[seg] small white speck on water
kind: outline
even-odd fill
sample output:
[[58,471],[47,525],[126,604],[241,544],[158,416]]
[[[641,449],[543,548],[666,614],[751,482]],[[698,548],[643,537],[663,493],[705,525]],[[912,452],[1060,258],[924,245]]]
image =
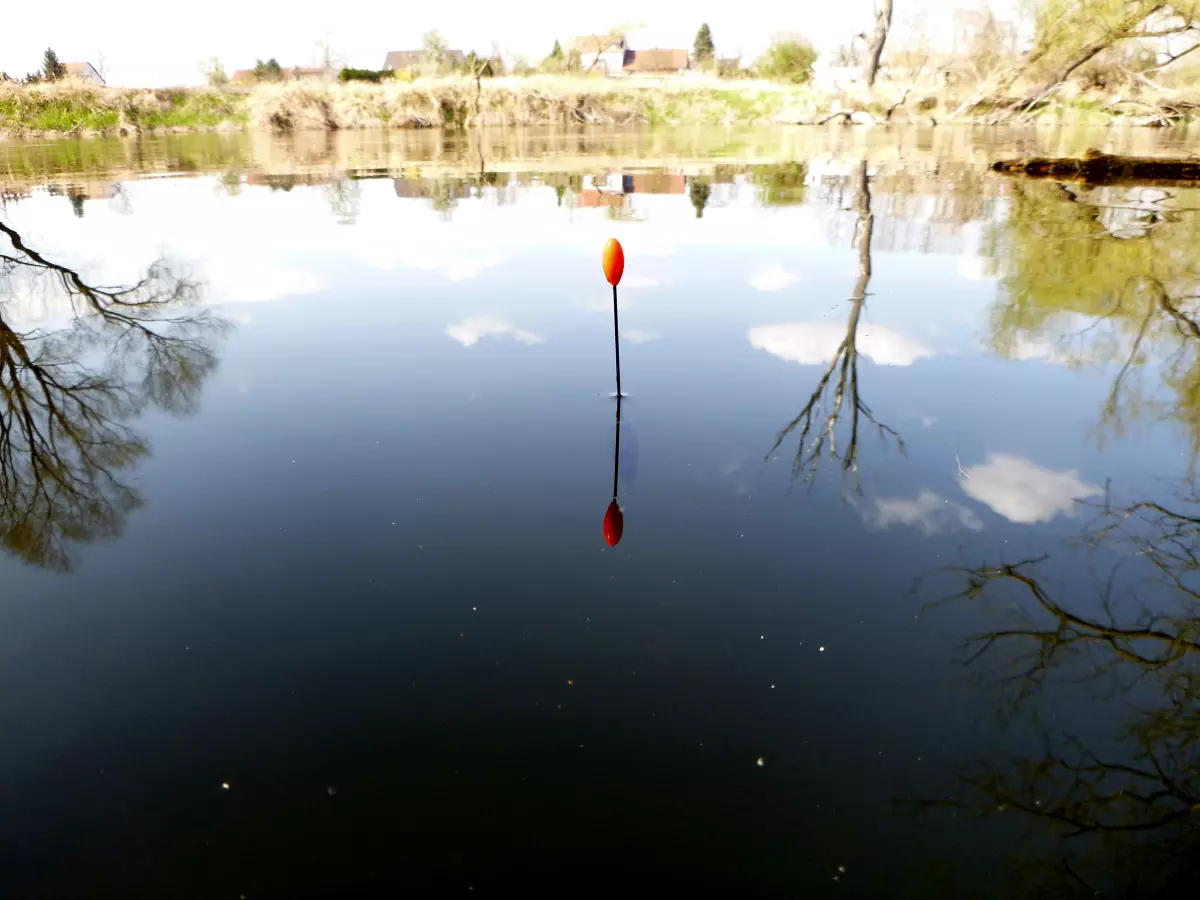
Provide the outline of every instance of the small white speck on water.
[[773,684],[770,685],[771,689],[775,689],[775,685]]
[[190,651],[190,646],[185,646],[185,651]]
[[336,792],[335,788],[332,785],[327,788],[327,793],[330,797],[335,796]]
[[760,640],[761,640],[765,639],[765,635],[760,635]]
[[840,873],[844,874],[846,871],[845,865],[841,865],[837,867],[837,871]]
[[757,766],[762,768],[765,764],[765,760],[763,757],[759,757],[756,762]]
[[226,782],[222,782],[220,787],[224,790],[229,790],[230,788],[230,784]]
[[819,647],[819,652],[824,652],[825,648],[826,647],[823,646]]
[[472,609],[473,611],[477,611],[477,607],[473,606]]

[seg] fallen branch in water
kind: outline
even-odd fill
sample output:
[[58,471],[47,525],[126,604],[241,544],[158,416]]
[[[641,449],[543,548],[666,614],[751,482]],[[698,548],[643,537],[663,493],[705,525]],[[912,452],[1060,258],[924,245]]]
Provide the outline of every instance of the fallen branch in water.
[[1082,158],[1032,158],[995,161],[991,170],[1007,174],[1017,174],[1031,177],[1083,182],[1093,184],[1114,184],[1127,183],[1150,184],[1158,182],[1200,182],[1200,160],[1108,155],[1093,149],[1087,151]]

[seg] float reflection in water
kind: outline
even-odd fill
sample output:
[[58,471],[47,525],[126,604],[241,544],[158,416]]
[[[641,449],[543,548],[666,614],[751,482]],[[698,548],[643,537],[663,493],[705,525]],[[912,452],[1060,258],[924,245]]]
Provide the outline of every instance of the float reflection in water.
[[621,540],[624,525],[623,514],[618,502],[618,486],[622,396],[620,368],[618,311],[617,306],[617,287],[623,274],[624,262],[623,250],[619,242],[614,238],[610,238],[605,245],[602,257],[603,267],[606,279],[613,289],[614,331],[614,345],[617,389],[616,432],[614,451],[613,497],[604,515],[603,526],[604,538],[610,547],[614,547]]

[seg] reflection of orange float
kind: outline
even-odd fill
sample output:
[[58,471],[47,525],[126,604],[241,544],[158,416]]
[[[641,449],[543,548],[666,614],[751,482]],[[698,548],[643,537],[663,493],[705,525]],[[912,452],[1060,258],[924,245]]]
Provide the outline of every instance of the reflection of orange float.
[[614,547],[621,539],[623,531],[623,513],[615,497],[608,506],[603,523],[604,538],[610,547]]
[[614,467],[613,498],[608,507],[603,522],[603,534],[608,545],[613,548],[621,539],[623,531],[623,514],[617,501],[618,483],[618,464],[620,441],[621,384],[620,377],[619,338],[617,311],[617,287],[623,274],[624,262],[623,250],[620,243],[614,238],[610,238],[603,248],[602,261],[605,277],[613,288],[614,328],[614,345],[616,364],[617,398],[616,421],[616,441],[614,451]]

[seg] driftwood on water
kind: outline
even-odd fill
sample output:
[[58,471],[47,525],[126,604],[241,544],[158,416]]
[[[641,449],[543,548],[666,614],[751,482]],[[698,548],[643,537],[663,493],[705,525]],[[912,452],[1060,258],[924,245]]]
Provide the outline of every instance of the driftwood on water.
[[1086,151],[1082,158],[1050,158],[1038,157],[995,161],[991,167],[994,171],[1010,174],[1019,174],[1033,177],[1107,185],[1128,184],[1200,184],[1200,157],[1188,158],[1170,158],[1136,157],[1105,154],[1093,149]]

